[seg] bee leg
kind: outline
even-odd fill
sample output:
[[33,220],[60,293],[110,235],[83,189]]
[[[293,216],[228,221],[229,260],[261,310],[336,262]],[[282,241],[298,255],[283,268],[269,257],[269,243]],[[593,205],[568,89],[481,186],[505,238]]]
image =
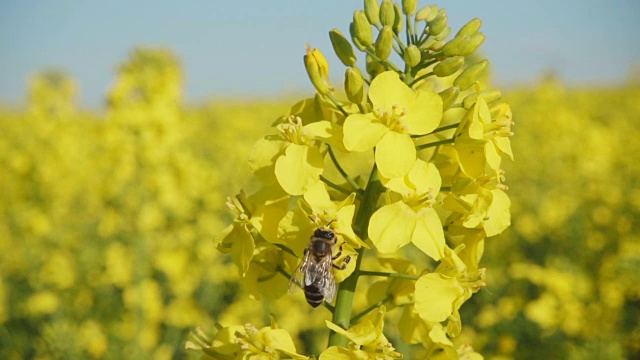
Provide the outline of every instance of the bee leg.
[[339,258],[342,254],[342,246],[341,244],[337,252],[332,258],[332,260],[335,260]]
[[332,263],[333,267],[339,270],[343,270],[346,269],[351,259],[351,255],[347,255],[343,260],[341,265],[339,266],[336,265]]

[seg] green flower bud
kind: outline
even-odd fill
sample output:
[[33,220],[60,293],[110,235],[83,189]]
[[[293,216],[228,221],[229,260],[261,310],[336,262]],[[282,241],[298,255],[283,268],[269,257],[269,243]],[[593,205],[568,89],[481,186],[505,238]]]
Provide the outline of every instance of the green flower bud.
[[466,90],[474,84],[485,73],[487,69],[489,64],[487,60],[483,60],[465,69],[454,81],[454,85],[458,86],[462,91]]
[[342,63],[346,66],[353,66],[357,59],[352,46],[350,43],[339,30],[334,28],[329,33],[330,39],[335,52],[338,57]]
[[404,60],[409,67],[414,67],[420,63],[421,57],[421,53],[420,49],[416,46],[412,44],[405,49],[404,56]]
[[[489,104],[498,100],[502,98],[502,94],[500,90],[490,90],[481,93],[487,103]],[[463,103],[463,108],[467,109],[471,108],[476,102],[477,98],[477,94],[473,93],[464,98]]]
[[370,24],[364,11],[360,10],[354,12],[353,21],[354,26],[353,29],[353,35],[355,39],[357,39],[362,46],[367,47],[373,43],[373,32]]
[[412,15],[416,12],[417,8],[417,0],[402,0],[402,10],[404,14],[408,15]]
[[431,6],[426,6],[420,9],[417,13],[415,17],[416,21],[422,21],[431,22],[437,16],[438,12],[438,6],[436,5],[429,5]]
[[345,81],[344,85],[346,94],[349,100],[353,103],[357,104],[361,104],[364,98],[364,83],[360,72],[356,69],[352,67],[346,68],[345,77]]
[[449,76],[453,74],[459,70],[464,66],[465,61],[463,56],[454,56],[456,57],[451,57],[439,62],[433,69],[433,72],[436,76],[441,77]]
[[436,17],[429,24],[430,34],[435,36],[439,34],[444,30],[447,25],[448,21],[448,17],[446,12],[443,8]]
[[456,35],[456,37],[463,35],[472,35],[478,32],[482,24],[482,21],[478,18],[474,18],[468,22],[460,29]]
[[367,54],[366,61],[366,70],[369,75],[373,78],[386,70],[384,66],[378,61],[371,56]]
[[390,26],[385,25],[380,31],[376,40],[375,47],[375,52],[378,57],[382,60],[386,60],[390,55],[392,47],[393,41],[393,34],[392,30]]
[[350,23],[350,28],[349,28],[352,41],[356,48],[363,52],[366,50],[366,46],[362,45],[360,41],[356,36],[355,33],[355,23],[353,22]]
[[450,34],[451,32],[451,28],[450,26],[446,26],[445,29],[436,36],[433,37],[438,41],[446,39]]
[[442,49],[445,56],[464,56],[472,54],[484,41],[485,37],[483,33],[477,33],[473,35],[463,35],[457,36],[448,42],[446,44]]
[[326,59],[318,49],[307,49],[307,53],[304,57],[305,68],[312,83],[318,92],[323,95],[329,94],[330,88],[328,78],[328,63]]
[[402,11],[399,5],[400,4],[395,3],[394,6],[394,10],[395,14],[393,28],[394,33],[398,34],[402,32],[403,26],[403,22]]
[[439,95],[441,98],[443,102],[443,109],[445,110],[449,108],[456,100],[458,96],[460,91],[458,87],[457,86],[453,86],[439,93]]
[[434,37],[429,37],[420,47],[420,49],[427,49],[435,51],[438,51],[444,47],[445,43],[444,41],[439,41]]
[[380,11],[380,7],[378,1],[379,0],[365,0],[364,3],[364,9],[366,16],[368,19],[370,23],[375,25],[380,23],[379,13]]
[[381,23],[384,26],[393,26],[395,19],[395,12],[393,4],[391,0],[383,0],[381,5],[379,14]]

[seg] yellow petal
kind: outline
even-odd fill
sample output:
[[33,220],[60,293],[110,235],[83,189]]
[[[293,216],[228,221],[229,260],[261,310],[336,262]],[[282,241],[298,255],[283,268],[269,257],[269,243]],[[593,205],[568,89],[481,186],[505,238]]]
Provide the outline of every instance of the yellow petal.
[[411,207],[400,201],[379,208],[371,217],[368,229],[369,238],[370,238],[380,253],[391,253],[395,252],[410,242],[416,223],[416,216]]
[[338,150],[345,152],[347,151],[344,145],[343,134],[344,132],[342,126],[325,120],[307,124],[303,130],[307,135],[314,139],[323,141]]
[[406,127],[408,133],[416,135],[427,134],[436,129],[442,120],[443,112],[443,106],[442,99],[439,95],[427,90],[418,90],[414,96],[415,100],[406,108],[407,114],[403,119],[403,122]]
[[432,163],[428,163],[420,159],[417,159],[414,166],[408,175],[408,180],[413,186],[417,194],[426,194],[430,191],[434,198],[440,190],[442,181],[440,174],[436,166]]
[[327,349],[320,354],[319,360],[356,360],[369,359],[363,351],[359,350],[352,350],[345,348],[336,346],[332,346]]
[[343,140],[345,148],[349,151],[364,151],[372,149],[389,130],[387,127],[382,124],[375,122],[373,114],[352,114],[346,118],[343,128],[344,139]]
[[323,172],[324,161],[322,156],[317,148],[305,145],[291,144],[287,147],[284,155],[277,159],[275,169],[276,178],[284,190],[291,195],[301,195],[311,186],[319,181],[319,175]]
[[483,224],[487,237],[496,235],[500,233],[510,226],[510,207],[511,203],[509,198],[504,191],[495,189],[491,191],[493,195],[493,201],[492,201],[487,214],[488,219]]
[[370,343],[374,341],[378,336],[376,331],[376,327],[370,322],[372,321],[365,320],[355,325],[348,330],[345,330],[329,321],[325,320],[327,327],[337,333],[342,335],[346,337],[353,342],[359,345],[365,345]]
[[453,313],[454,307],[454,302],[458,297],[463,295],[464,290],[455,278],[450,278],[438,273],[431,273],[421,277],[416,281],[415,302],[415,307],[422,319],[433,322],[441,322],[447,319]]
[[414,232],[412,238],[412,242],[422,251],[433,259],[437,261],[441,258],[444,253],[445,241],[444,234],[441,222],[436,212],[433,208],[423,208],[418,213]]
[[383,177],[390,178],[402,177],[408,173],[412,168],[416,160],[416,149],[413,141],[408,134],[402,134],[392,131],[388,131],[380,141],[376,147],[375,160],[380,173]]
[[490,168],[496,171],[500,169],[501,160],[501,156],[498,151],[493,141],[488,141],[485,145],[485,155],[486,161]]
[[374,78],[369,89],[369,93],[368,95],[373,105],[374,109],[381,109],[385,111],[390,111],[394,105],[404,108],[408,102],[411,102],[415,96],[413,90],[407,85],[399,79],[399,75],[394,71],[387,71],[380,74]]
[[259,180],[268,185],[274,183],[276,180],[274,173],[274,165],[278,157],[281,156],[289,142],[278,140],[268,140],[266,137],[257,141],[252,148],[248,160],[250,168]]
[[321,213],[327,210],[335,211],[337,206],[332,202],[328,193],[326,187],[324,183],[319,181],[313,185],[309,186],[307,191],[303,195],[304,200],[310,205],[314,213]]

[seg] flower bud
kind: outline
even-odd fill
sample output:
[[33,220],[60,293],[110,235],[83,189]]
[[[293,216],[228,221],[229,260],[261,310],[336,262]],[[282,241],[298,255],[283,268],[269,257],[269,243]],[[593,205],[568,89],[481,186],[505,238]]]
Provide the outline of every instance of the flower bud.
[[363,52],[366,51],[366,46],[363,45],[356,36],[355,33],[355,26],[354,22],[351,22],[350,24],[350,28],[349,28],[352,41],[356,48]]
[[392,30],[390,26],[385,25],[380,31],[376,40],[375,47],[375,52],[378,57],[382,60],[386,60],[390,55],[392,47],[393,41],[393,34]]
[[356,68],[350,67],[346,69],[345,76],[345,81],[344,85],[346,94],[349,100],[353,103],[357,104],[361,104],[364,98],[364,83],[361,74]]
[[405,49],[404,56],[404,60],[409,67],[414,67],[420,63],[421,57],[421,53],[420,49],[416,46],[412,44]]
[[[482,95],[486,102],[489,104],[498,100],[503,96],[500,90],[489,90],[491,91],[486,91],[482,93]],[[462,102],[464,108],[467,109],[471,108],[476,102],[477,98],[477,94],[473,93],[464,98],[463,103]]]
[[433,72],[436,76],[441,77],[452,75],[463,67],[465,62],[464,57],[460,56],[454,56],[456,57],[451,57],[439,62],[433,69]]
[[444,30],[434,37],[438,41],[446,39],[450,34],[451,32],[451,28],[450,26],[446,26]]
[[476,34],[479,30],[482,24],[482,21],[478,18],[474,18],[468,22],[460,29],[456,35],[456,37],[463,35],[472,35]]
[[385,71],[386,70],[384,66],[378,61],[371,56],[367,54],[366,61],[366,70],[367,72],[372,78]]
[[417,0],[402,0],[402,10],[404,14],[408,15],[412,15],[416,12],[417,6]]
[[415,17],[416,21],[425,21],[430,22],[437,16],[438,12],[438,6],[436,5],[429,5],[431,6],[426,6],[420,9],[417,13]]
[[460,91],[458,87],[456,86],[451,86],[451,87],[439,93],[439,95],[441,98],[443,102],[443,109],[445,110],[449,108],[456,100],[458,96]]
[[370,23],[375,25],[380,23],[379,13],[380,11],[380,7],[378,1],[379,0],[365,0],[364,3],[364,10],[367,18]]
[[483,33],[477,33],[473,35],[465,35],[457,36],[448,42],[446,44],[442,49],[445,56],[464,56],[472,54],[484,41],[485,37]]
[[339,30],[334,28],[329,33],[330,39],[336,54],[342,63],[346,66],[353,66],[357,60],[352,46],[349,42]]
[[429,24],[430,34],[434,36],[439,34],[444,30],[447,25],[448,21],[448,17],[446,11],[442,8],[438,15]]
[[439,41],[434,37],[429,37],[420,47],[420,49],[427,49],[435,51],[438,51],[444,47],[445,43],[444,41]]
[[381,23],[384,26],[393,26],[395,19],[395,12],[393,4],[391,0],[383,0],[381,5],[379,14]]
[[357,39],[362,46],[366,47],[370,46],[373,42],[373,32],[370,24],[364,11],[360,10],[354,12],[353,21],[353,35],[355,39]]
[[454,85],[458,86],[462,91],[466,90],[474,84],[484,74],[488,67],[488,60],[483,60],[465,69],[454,81]]
[[398,34],[402,32],[403,26],[403,22],[402,11],[399,5],[400,4],[395,3],[394,6],[394,10],[395,14],[393,28],[394,33]]
[[318,49],[307,49],[307,53],[304,57],[304,64],[309,77],[316,90],[321,94],[326,95],[330,90],[328,79],[328,63],[326,59]]

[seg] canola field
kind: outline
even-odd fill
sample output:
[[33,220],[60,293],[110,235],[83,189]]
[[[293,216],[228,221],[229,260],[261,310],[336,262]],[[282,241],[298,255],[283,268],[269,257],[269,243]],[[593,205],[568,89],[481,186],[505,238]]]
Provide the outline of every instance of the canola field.
[[[324,308],[311,309],[301,296],[263,299],[245,289],[230,258],[217,252],[213,241],[233,218],[224,202],[241,188],[254,189],[247,163],[252,144],[290,107],[290,101],[239,101],[219,99],[193,107],[182,106],[182,74],[178,59],[169,52],[137,50],[121,66],[107,98],[104,112],[86,112],[76,108],[77,86],[65,73],[45,72],[31,79],[26,109],[0,109],[0,359],[120,359],[184,359],[197,357],[184,349],[189,333],[200,326],[207,334],[218,323],[222,325],[252,323],[259,327],[269,325],[271,313],[295,335],[296,348],[317,354],[327,342],[324,320],[330,316]],[[530,87],[505,91],[503,98],[512,106],[515,135],[512,143],[515,162],[504,161],[511,205],[511,229],[487,241],[482,266],[487,268],[487,287],[460,309],[463,321],[462,338],[488,359],[620,359],[640,357],[640,166],[637,155],[640,148],[640,81],[608,87],[570,88],[551,78]],[[398,347],[399,351],[411,359],[412,346]],[[390,340],[398,333],[390,328]]]

